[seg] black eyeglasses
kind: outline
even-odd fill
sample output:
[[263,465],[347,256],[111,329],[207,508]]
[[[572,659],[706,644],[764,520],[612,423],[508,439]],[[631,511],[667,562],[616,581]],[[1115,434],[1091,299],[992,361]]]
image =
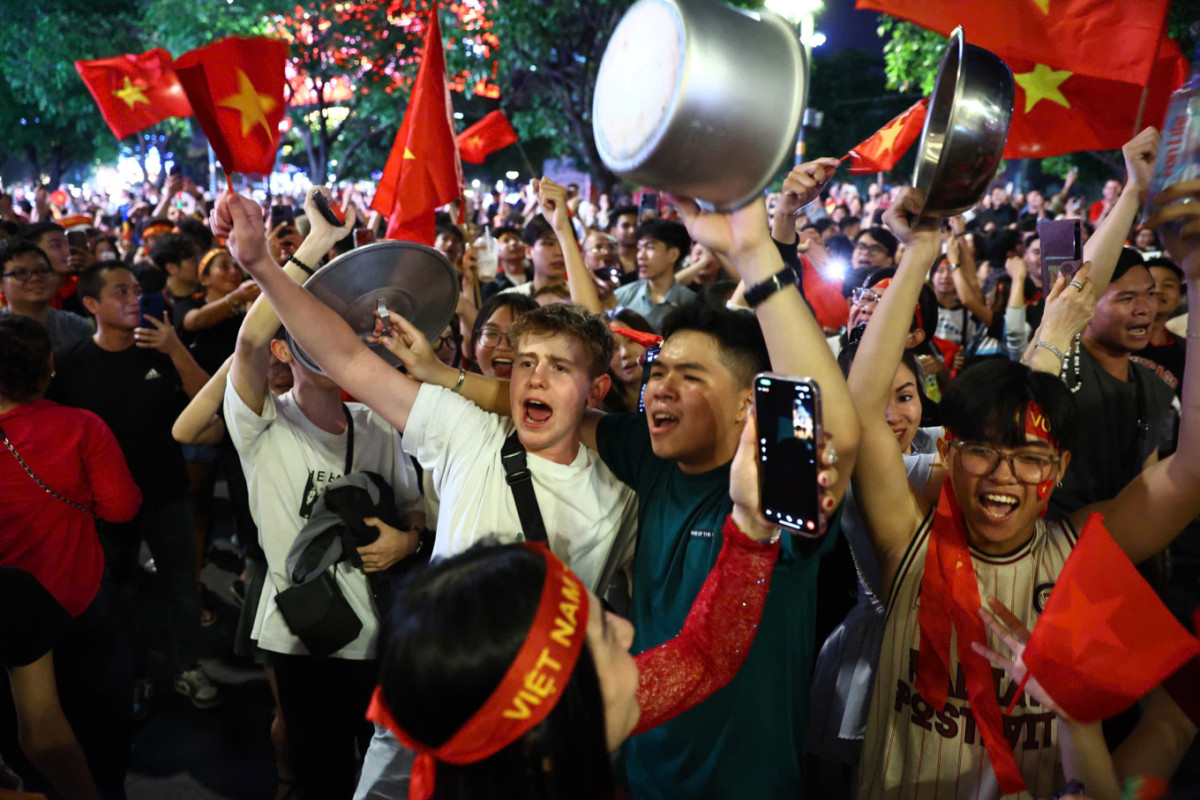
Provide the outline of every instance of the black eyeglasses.
[[11,278],[21,283],[25,283],[35,277],[44,278],[51,276],[54,271],[49,267],[42,267],[31,270],[27,269],[14,270],[3,273],[0,277],[7,278]]
[[497,347],[502,339],[509,344],[510,348],[512,345],[512,340],[507,333],[494,328],[482,328],[480,335],[480,341],[483,346],[488,347]]
[[1029,484],[1041,483],[1050,477],[1054,469],[1061,461],[1061,456],[1030,452],[1016,452],[1009,450],[1002,450],[982,444],[965,442],[955,440],[949,444],[959,450],[961,465],[967,473],[977,477],[983,477],[994,473],[1002,458],[1007,462],[1011,471],[1019,482]]

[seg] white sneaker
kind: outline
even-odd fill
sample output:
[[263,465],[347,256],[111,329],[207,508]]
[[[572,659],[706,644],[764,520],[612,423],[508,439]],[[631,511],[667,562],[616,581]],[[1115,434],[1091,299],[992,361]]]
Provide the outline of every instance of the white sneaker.
[[181,672],[175,677],[174,687],[177,692],[189,698],[194,706],[199,709],[209,709],[219,704],[221,700],[220,692],[201,667],[198,666],[192,669]]

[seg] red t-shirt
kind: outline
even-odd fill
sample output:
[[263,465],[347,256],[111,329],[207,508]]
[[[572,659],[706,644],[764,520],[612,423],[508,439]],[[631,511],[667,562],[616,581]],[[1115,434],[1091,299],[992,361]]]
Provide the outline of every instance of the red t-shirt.
[[[44,399],[21,405],[0,417],[0,427],[31,471],[48,487],[112,522],[130,521],[140,508],[141,494],[133,480],[114,435],[98,416],[86,410],[62,406]],[[104,557],[92,516],[51,496],[30,477],[5,446],[0,443],[0,565],[18,568],[32,574],[73,617],[85,611],[99,589],[104,567]]]

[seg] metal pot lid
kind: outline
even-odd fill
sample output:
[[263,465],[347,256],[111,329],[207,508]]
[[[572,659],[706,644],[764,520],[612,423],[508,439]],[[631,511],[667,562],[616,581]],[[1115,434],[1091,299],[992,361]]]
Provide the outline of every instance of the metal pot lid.
[[999,164],[1011,123],[1015,85],[1011,71],[1000,58],[986,49],[966,43],[961,25],[953,31],[943,53],[923,130],[912,183],[927,194],[925,213],[936,216],[952,216],[973,207],[987,190]]
[[[436,341],[454,317],[459,291],[459,276],[451,262],[439,251],[422,244],[388,240],[356,248],[338,257],[319,270],[304,283],[305,288],[341,316],[364,342],[374,329],[374,312],[380,298],[391,312],[400,314],[422,332],[429,341]],[[307,368],[320,374],[325,374],[295,341],[289,330],[287,340],[294,356]],[[399,367],[402,363],[381,345],[367,343],[368,347],[391,365]]]

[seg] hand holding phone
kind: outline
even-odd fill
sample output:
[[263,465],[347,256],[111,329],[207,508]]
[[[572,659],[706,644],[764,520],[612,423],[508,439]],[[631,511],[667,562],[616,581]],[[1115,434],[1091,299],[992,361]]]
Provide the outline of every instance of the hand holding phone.
[[788,377],[762,372],[754,378],[760,481],[760,501],[763,516],[772,523],[808,537],[818,537],[825,531],[818,480],[819,461],[823,438],[822,413],[819,387],[812,379]]
[[1043,292],[1049,292],[1060,272],[1070,277],[1079,269],[1082,259],[1081,222],[1077,219],[1039,220],[1037,226],[1041,249]]
[[333,208],[323,193],[319,191],[313,195],[313,201],[319,212],[326,222],[336,227],[341,227],[345,222],[344,215],[339,211]]
[[638,216],[638,223],[648,218],[657,217],[659,212],[660,200],[659,194],[655,192],[643,192],[639,201]]

